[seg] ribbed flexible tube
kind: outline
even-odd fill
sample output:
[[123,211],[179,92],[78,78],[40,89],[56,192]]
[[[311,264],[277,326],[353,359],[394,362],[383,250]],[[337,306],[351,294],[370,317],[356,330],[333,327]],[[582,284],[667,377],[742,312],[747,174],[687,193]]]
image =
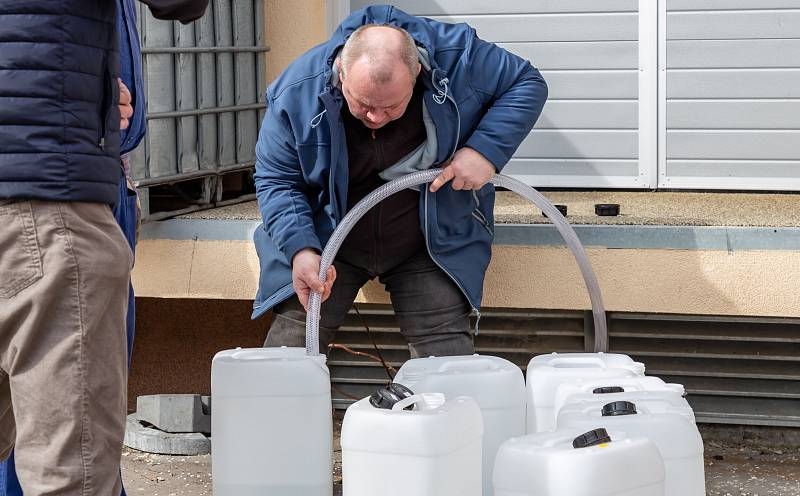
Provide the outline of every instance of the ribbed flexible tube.
[[[491,181],[494,185],[506,188],[530,200],[546,214],[562,236],[577,262],[589,293],[593,315],[595,335],[595,351],[607,351],[608,343],[605,311],[597,279],[586,254],[575,232],[560,212],[542,195],[532,187],[520,181],[497,173]],[[344,240],[359,219],[378,203],[390,196],[405,189],[432,182],[441,173],[441,169],[431,169],[412,173],[384,184],[366,196],[351,209],[333,232],[321,255],[319,277],[322,282],[326,280],[327,272]],[[315,355],[319,353],[319,321],[321,302],[321,293],[312,292],[309,301],[306,323],[306,348],[307,354]]]

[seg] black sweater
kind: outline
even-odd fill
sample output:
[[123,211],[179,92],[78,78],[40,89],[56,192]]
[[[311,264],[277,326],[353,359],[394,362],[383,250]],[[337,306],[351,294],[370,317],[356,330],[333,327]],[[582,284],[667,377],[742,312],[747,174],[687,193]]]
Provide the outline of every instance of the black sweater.
[[[418,79],[411,99],[403,116],[376,130],[370,129],[350,113],[347,104],[343,105],[342,116],[345,128],[349,161],[348,210],[369,193],[386,182],[379,177],[380,172],[392,166],[421,145],[426,140],[426,133],[422,118],[422,105],[423,85]],[[368,255],[371,261],[368,270],[374,270],[378,260],[383,258],[401,261],[416,253],[425,246],[419,222],[419,192],[412,190],[405,190],[388,198],[372,209],[359,221],[345,240],[342,251]]]

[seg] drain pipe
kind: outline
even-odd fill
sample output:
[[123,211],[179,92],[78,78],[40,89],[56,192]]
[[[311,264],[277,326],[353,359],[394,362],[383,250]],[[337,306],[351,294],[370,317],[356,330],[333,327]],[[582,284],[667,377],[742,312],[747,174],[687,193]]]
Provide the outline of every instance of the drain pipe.
[[[490,180],[493,184],[513,191],[531,201],[549,217],[573,254],[578,264],[589,294],[592,308],[595,334],[594,351],[605,352],[608,348],[608,335],[605,311],[597,279],[582,245],[575,232],[558,209],[540,193],[530,186],[518,180],[498,173]],[[321,255],[319,277],[323,283],[326,279],[327,272],[346,236],[361,217],[376,204],[390,196],[405,189],[432,182],[441,173],[439,168],[409,174],[384,184],[366,196],[351,209],[333,232]],[[306,324],[306,350],[309,355],[319,354],[319,321],[321,302],[321,294],[313,291],[310,296]]]

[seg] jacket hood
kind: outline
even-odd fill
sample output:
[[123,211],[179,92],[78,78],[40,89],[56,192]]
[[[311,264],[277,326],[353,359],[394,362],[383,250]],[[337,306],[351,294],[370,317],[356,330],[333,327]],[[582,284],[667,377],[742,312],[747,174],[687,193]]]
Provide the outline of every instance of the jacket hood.
[[411,34],[412,38],[431,55],[431,63],[435,65],[432,56],[434,52],[433,41],[435,37],[431,26],[419,18],[406,13],[390,5],[372,5],[354,12],[341,23],[328,42],[326,48],[326,58],[327,66],[331,67],[338,52],[352,33],[361,26],[369,24],[390,25],[402,28]]

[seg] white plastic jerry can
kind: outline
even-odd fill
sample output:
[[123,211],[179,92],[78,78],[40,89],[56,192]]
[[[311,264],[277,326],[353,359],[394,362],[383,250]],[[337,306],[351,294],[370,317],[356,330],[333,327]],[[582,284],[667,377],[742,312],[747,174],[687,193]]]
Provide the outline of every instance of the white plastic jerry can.
[[417,393],[442,392],[447,397],[468,396],[474,399],[480,408],[483,420],[483,496],[493,495],[491,476],[497,451],[504,441],[513,437],[518,437],[525,434],[525,386],[523,374],[518,366],[500,357],[476,354],[464,356],[436,357],[413,359],[406,362],[397,373],[394,382],[405,385]]
[[324,355],[307,355],[305,348],[280,347],[227,350],[217,354],[212,361],[212,461],[213,493],[218,496],[332,496],[332,416],[329,373]]
[[[608,402],[615,401],[643,392],[664,393],[666,398],[674,405],[679,405],[688,409],[688,413],[694,423],[694,416],[692,410],[684,398],[685,390],[682,384],[668,383],[655,376],[634,376],[630,377],[604,378],[588,378],[562,384],[557,389],[555,393],[553,413],[556,418],[562,407],[569,404],[584,401],[600,400],[607,399]],[[654,396],[645,394],[645,397],[656,398],[658,394]]]
[[503,444],[498,452],[493,479],[495,496],[664,496],[664,470],[661,457],[653,442],[646,438],[600,428],[587,431],[569,428],[534,434],[509,440]]
[[[391,402],[386,399],[393,394],[383,389],[383,396],[376,394],[355,403],[347,409],[343,422],[341,435],[343,496],[481,496],[481,451],[482,423],[480,410],[473,399],[466,397],[448,399],[441,393],[408,394],[406,398],[396,397]],[[394,384],[389,387],[397,391],[398,385]]]
[[601,426],[609,430],[621,430],[632,436],[646,437],[653,441],[660,453],[665,466],[665,496],[705,496],[703,445],[700,434],[696,426],[686,414],[686,407],[674,403],[685,399],[673,394],[673,398],[668,397],[669,393],[659,392],[635,392],[624,401],[607,402],[603,399],[572,404],[564,407],[559,414],[557,422],[559,428],[582,429]]
[[627,377],[644,376],[644,364],[633,361],[628,355],[608,353],[553,353],[534,357],[529,362],[526,375],[527,399],[527,421],[526,426],[527,434],[555,429],[556,412],[554,411],[556,392],[562,384],[579,383],[588,379],[609,379]]
[[[567,403],[558,409],[559,414],[566,406],[577,404],[598,403],[602,405],[618,401],[628,401],[638,404],[645,404],[650,412],[655,414],[666,413],[675,413],[683,416],[693,424],[696,422],[694,411],[686,399],[684,387],[680,384],[664,383],[664,389],[656,389],[638,390],[631,388],[621,392],[614,389],[604,387],[595,389],[590,392],[570,395]],[[654,377],[646,377],[647,380]]]

